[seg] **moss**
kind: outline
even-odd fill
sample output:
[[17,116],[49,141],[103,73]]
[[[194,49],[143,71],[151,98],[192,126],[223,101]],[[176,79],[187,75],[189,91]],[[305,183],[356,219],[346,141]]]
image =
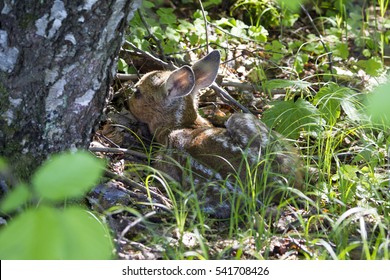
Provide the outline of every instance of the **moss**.
[[26,13],[23,18],[19,21],[19,25],[21,29],[25,30],[26,29],[32,24],[34,25],[35,22],[38,18],[38,16],[30,13]]
[[13,166],[13,169],[16,175],[21,179],[25,181],[30,181],[30,177],[41,164],[42,159],[38,159],[31,154],[28,154],[24,155],[15,155],[13,156],[17,159],[17,163]]
[[[2,104],[2,106],[0,106],[0,112],[3,112],[4,108],[9,106],[9,93],[6,87],[3,83],[2,81],[4,81],[6,76],[7,75],[3,72],[0,72],[0,104]],[[7,106],[4,106],[5,105]]]
[[36,169],[40,166],[43,160],[42,158],[38,158],[34,156],[31,154],[19,154],[15,153],[11,156],[5,158],[7,163],[8,163],[13,177],[18,180],[24,181],[25,182],[29,182]]

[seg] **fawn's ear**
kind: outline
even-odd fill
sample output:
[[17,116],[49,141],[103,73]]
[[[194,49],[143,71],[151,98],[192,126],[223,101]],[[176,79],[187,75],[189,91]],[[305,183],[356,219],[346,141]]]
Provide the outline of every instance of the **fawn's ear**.
[[220,62],[220,53],[218,50],[214,50],[203,58],[192,65],[192,69],[195,74],[195,82],[196,86],[195,86],[197,90],[210,86],[214,81],[218,73]]
[[195,85],[195,76],[192,70],[189,66],[184,66],[172,72],[168,78],[165,85],[166,91],[169,98],[183,97],[191,93]]

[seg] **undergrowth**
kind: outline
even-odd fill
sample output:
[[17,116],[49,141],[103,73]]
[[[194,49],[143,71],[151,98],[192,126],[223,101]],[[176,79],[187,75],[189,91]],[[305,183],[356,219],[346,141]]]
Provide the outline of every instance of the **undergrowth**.
[[[106,183],[87,194],[94,217],[93,223],[83,208],[74,210],[85,214],[81,220],[74,218],[77,223],[90,222],[99,234],[88,232],[99,243],[105,244],[95,258],[111,258],[112,243],[101,220],[110,226],[118,257],[125,259],[383,259],[389,259],[390,240],[389,141],[388,82],[385,86],[375,87],[387,79],[388,47],[390,37],[387,1],[306,1],[303,10],[271,1],[233,1],[231,7],[218,0],[203,1],[204,12],[197,1],[174,1],[179,9],[164,5],[163,1],[143,1],[143,7],[132,21],[118,65],[119,72],[128,74],[159,69],[169,61],[179,65],[191,62],[204,55],[209,47],[221,50],[224,62],[221,71],[224,78],[220,83],[240,102],[260,117],[268,126],[282,134],[295,144],[304,166],[305,189],[300,191],[284,185],[266,194],[267,180],[257,180],[256,168],[249,167],[245,182],[233,173],[230,177],[199,184],[189,159],[184,167],[144,137],[138,124],[128,128],[119,122],[112,127],[131,140],[127,150],[90,150],[109,160]],[[79,198],[87,192],[96,181],[84,183],[73,181],[57,188],[51,188],[58,183],[54,178],[74,163],[67,162],[66,166],[39,176],[40,180],[31,183],[31,188],[22,185],[2,201],[1,213],[22,212],[15,220],[16,228],[2,228],[0,232],[0,254],[2,258],[87,258],[91,255],[80,256],[60,246],[62,255],[48,255],[43,251],[29,250],[29,254],[7,255],[7,244],[14,234],[22,237],[13,239],[30,249],[33,238],[22,239],[24,225],[29,225],[23,213],[44,221],[57,230],[63,229],[58,221],[68,220],[72,208],[67,203],[68,196]],[[200,110],[205,117],[225,119],[238,109],[214,94],[205,93],[200,99]],[[221,194],[221,204],[229,202],[229,215],[222,219],[210,214],[204,205],[214,188]],[[152,165],[161,158],[161,153],[169,156],[164,159],[186,174],[186,187]],[[113,141],[97,137],[105,146],[114,146]],[[242,192],[232,192],[229,186],[232,180]],[[120,84],[114,89],[118,92],[126,90],[126,85]],[[85,185],[81,192],[67,186]],[[86,238],[71,243],[81,247]],[[85,228],[74,226],[81,237]],[[277,203],[271,199],[276,195],[281,198]],[[85,250],[95,254],[93,249],[87,246]],[[92,177],[102,175],[97,170]],[[244,153],[242,163],[247,163]],[[5,169],[0,161],[0,171]],[[65,205],[60,211],[58,204]],[[22,225],[16,221],[22,219]]]
[[[168,192],[180,211],[175,213],[176,224],[165,224],[179,229],[179,245],[164,258],[194,258],[198,259],[221,258],[258,258],[349,259],[389,259],[389,218],[388,125],[372,123],[372,112],[367,109],[371,96],[368,92],[376,85],[386,80],[385,51],[389,38],[386,1],[356,4],[351,1],[307,1],[303,10],[295,9],[269,1],[235,1],[225,14],[221,14],[221,1],[206,1],[206,11],[196,10],[199,5],[194,4],[183,12],[192,20],[185,20],[172,9],[148,2],[133,21],[125,46],[131,52],[141,49],[161,58],[181,62],[205,52],[208,46],[219,49],[226,61],[223,71],[225,78],[252,85],[252,92],[239,88],[230,92],[254,112],[262,114],[262,121],[296,143],[305,166],[305,192],[289,189],[296,194],[277,203],[260,197],[259,190],[264,190],[265,182],[255,182],[256,175],[249,172],[247,182],[235,181],[245,195],[231,194],[232,210],[228,219],[222,220],[210,217],[202,211],[202,200],[195,182],[187,193],[180,185],[165,181],[163,189],[173,188]],[[120,69],[130,73],[138,69],[142,71],[142,65],[133,68],[123,59]],[[231,110],[218,104],[217,109],[227,115],[231,114]],[[189,236],[195,240],[192,246],[183,240]],[[379,14],[373,5],[380,5]],[[313,22],[303,15],[313,16]],[[259,108],[263,103],[267,104],[266,109]],[[224,182],[219,182],[220,187],[225,187]],[[208,111],[201,107],[202,112]]]

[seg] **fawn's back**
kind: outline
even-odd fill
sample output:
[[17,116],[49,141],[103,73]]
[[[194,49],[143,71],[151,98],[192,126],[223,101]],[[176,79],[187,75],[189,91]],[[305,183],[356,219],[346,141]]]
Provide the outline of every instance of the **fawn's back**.
[[[216,176],[221,179],[233,174],[243,180],[247,180],[248,171],[261,179],[265,187],[275,185],[285,185],[300,188],[302,184],[302,175],[300,171],[300,161],[293,148],[279,135],[271,130],[253,115],[238,113],[232,115],[225,124],[226,128],[213,127],[209,122],[198,114],[197,95],[199,89],[207,87],[213,83],[218,72],[220,60],[220,55],[218,51],[214,51],[196,63],[192,67],[184,66],[172,72],[166,71],[156,71],[146,74],[136,85],[136,91],[129,102],[130,110],[139,121],[146,123],[157,141],[168,148],[177,150],[186,155],[190,155],[193,168],[205,177]],[[180,180],[182,175],[174,165],[163,169],[175,179]],[[184,161],[189,159],[184,156],[178,159]]]

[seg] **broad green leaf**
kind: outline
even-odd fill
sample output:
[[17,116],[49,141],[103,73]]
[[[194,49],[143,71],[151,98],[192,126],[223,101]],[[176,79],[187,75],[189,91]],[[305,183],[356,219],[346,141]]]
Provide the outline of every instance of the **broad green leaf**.
[[196,19],[192,22],[195,28],[196,32],[200,32],[198,33],[203,34],[205,33],[205,27],[203,18],[201,19],[202,18],[198,18]]
[[249,26],[244,23],[243,21],[236,19],[233,20],[235,21],[232,20],[233,23],[234,22],[234,26],[241,29],[247,29]]
[[247,30],[239,27],[232,27],[230,32],[233,36],[240,37],[245,38],[243,39],[247,38],[246,31]]
[[120,58],[119,57],[118,64],[118,71],[123,72],[127,74],[128,72],[128,65],[125,61],[124,59]]
[[373,57],[367,60],[359,60],[357,63],[357,65],[363,68],[366,73],[372,76],[377,76],[381,74],[383,70],[383,65],[379,57]]
[[227,26],[231,27],[235,26],[226,18],[224,17],[220,19],[215,21],[215,24],[218,26],[223,27]]
[[294,62],[294,66],[295,70],[299,73],[301,73],[304,69],[305,64],[308,62],[309,58],[309,56],[305,53],[299,53],[296,57],[295,61]]
[[113,246],[109,231],[109,229],[95,216],[92,213],[80,208],[73,207],[63,210],[60,228],[62,233],[61,237],[64,242],[66,247],[67,259],[108,259],[112,258]]
[[158,38],[159,40],[163,41],[165,38],[165,33],[162,28],[158,25],[156,26],[152,26],[150,29],[154,36]]
[[[317,36],[313,34],[309,34],[307,39],[307,43],[303,44],[304,45],[300,48],[308,53],[310,53],[311,52],[315,54],[323,54],[324,52],[324,47]],[[303,54],[302,52],[301,54]]]
[[248,34],[250,38],[254,38],[253,39],[258,41],[259,42],[266,42],[267,40],[268,35],[268,31],[262,26],[254,27],[256,26],[251,26],[248,30]]
[[292,27],[299,18],[299,14],[286,11],[283,16],[282,19],[282,25],[288,27]]
[[197,33],[194,33],[190,34],[188,38],[190,42],[191,45],[195,45],[199,40],[199,35],[198,37]]
[[180,19],[178,20],[179,22],[178,31],[183,32],[188,32],[194,30],[195,30],[195,28],[193,24],[185,20]]
[[272,79],[274,80],[265,81],[263,85],[266,90],[270,91],[274,89],[285,88],[290,87],[294,87],[303,90],[307,89],[311,84],[309,82],[298,80],[294,80],[276,79]]
[[0,206],[0,210],[6,213],[8,213],[15,210],[21,206],[29,200],[31,196],[31,193],[27,186],[23,184],[21,184],[13,189],[8,193],[7,193],[6,197],[2,199]]
[[294,139],[298,138],[301,130],[304,130],[313,133],[317,133],[322,130],[322,120],[319,116],[317,108],[307,101],[299,99],[295,102],[291,100],[287,101],[281,101],[273,103],[273,107],[266,111],[265,112],[262,119],[267,125],[287,137]]
[[339,42],[341,43],[337,43],[335,48],[333,52],[334,55],[342,58],[343,59],[347,59],[349,56],[349,49],[347,43],[343,43]]
[[102,224],[94,217],[86,211],[80,208],[69,208],[62,210],[43,206],[35,209],[30,209],[14,219],[7,226],[2,228],[0,232],[0,259],[108,259],[112,257],[112,243],[106,227]]
[[176,24],[177,18],[173,10],[173,8],[159,8],[156,13],[160,16],[160,23],[163,24],[172,25]]
[[[222,0],[207,0],[209,1],[205,1],[203,4],[203,5],[205,9],[210,7],[213,6],[218,5],[222,3]],[[192,2],[194,1],[190,1],[188,2]]]
[[357,121],[365,120],[367,116],[363,114],[363,107],[355,97],[355,93],[354,95],[349,96],[349,98],[346,98],[341,101],[341,106],[344,111],[350,120]]
[[300,4],[306,2],[305,0],[279,0],[277,1],[281,4],[283,4],[288,8],[293,11],[299,11],[300,9]]
[[167,38],[168,39],[172,42],[176,44],[176,45],[180,42],[181,36],[176,30],[177,29],[172,28],[168,26],[166,29],[166,33],[165,34]]
[[343,109],[346,114],[351,120],[358,121],[362,119],[362,115],[359,111],[358,105],[359,103],[356,97],[356,92],[355,92],[349,88],[342,87],[334,83],[329,83],[329,84],[321,88],[315,97],[313,101],[314,105],[317,105],[320,111],[323,115],[329,125],[334,125],[340,116],[341,108]]
[[56,201],[68,198],[75,198],[83,196],[87,192],[97,183],[103,172],[104,162],[84,151],[82,151],[75,153],[67,153],[55,155],[40,167],[33,176],[32,180],[33,186],[37,193],[43,198]]
[[313,101],[313,104],[318,106],[319,109],[328,124],[333,125],[335,124],[340,115],[341,110],[340,106],[342,95],[338,85],[332,83],[327,86],[321,88],[316,95]]
[[390,127],[390,112],[389,108],[390,100],[390,77],[388,83],[377,87],[373,92],[369,99],[368,106],[368,112],[372,117],[372,122],[375,124],[384,124]]
[[273,40],[271,44],[267,44],[265,47],[266,50],[270,51],[270,52],[272,55],[271,60],[276,63],[278,63],[285,55],[287,51],[286,52],[286,48],[283,44],[276,40]]
[[143,2],[142,0],[142,6],[145,8],[151,8],[155,7],[155,4],[153,2],[144,0]]

